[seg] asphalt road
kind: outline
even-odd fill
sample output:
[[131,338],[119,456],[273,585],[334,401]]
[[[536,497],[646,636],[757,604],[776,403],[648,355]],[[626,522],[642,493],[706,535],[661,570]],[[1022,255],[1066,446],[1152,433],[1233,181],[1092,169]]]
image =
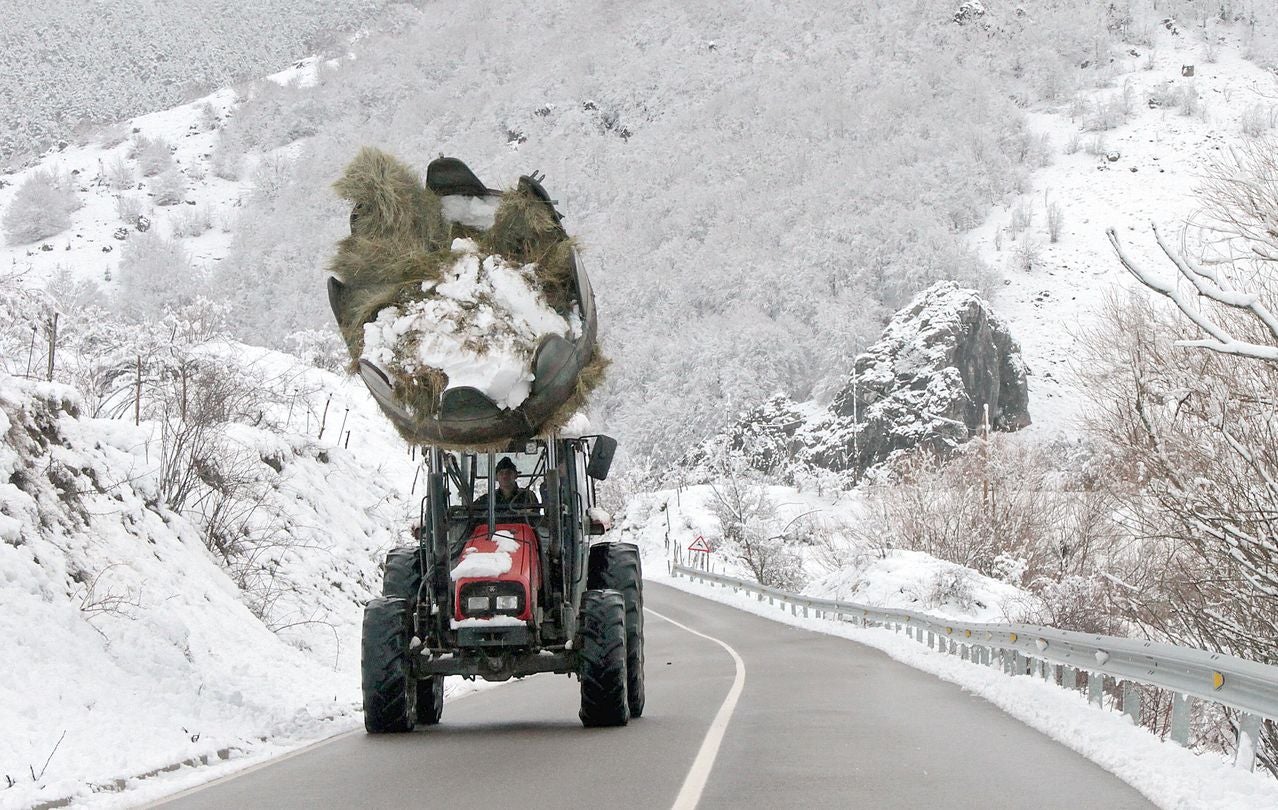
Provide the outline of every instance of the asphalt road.
[[[565,676],[536,676],[446,704],[441,725],[405,735],[348,734],[271,765],[185,793],[162,805],[166,808],[568,808],[669,808],[698,794],[683,787],[691,769],[707,773],[696,807],[705,808],[1121,808],[1151,807],[1136,791],[1096,765],[954,686],[895,662],[881,652],[841,639],[782,625],[650,582],[645,587],[646,607],[713,639],[697,635],[649,613],[645,626],[647,705],[644,716],[619,729],[583,729],[577,718],[577,682]],[[739,676],[733,656],[713,638],[736,650],[744,670],[744,683],[718,749],[704,752],[699,761],[709,769],[693,769],[707,734]]]

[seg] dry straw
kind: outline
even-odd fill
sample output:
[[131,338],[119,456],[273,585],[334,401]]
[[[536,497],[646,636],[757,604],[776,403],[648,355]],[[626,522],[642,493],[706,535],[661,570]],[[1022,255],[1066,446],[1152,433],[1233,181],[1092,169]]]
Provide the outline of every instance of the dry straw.
[[[423,282],[440,279],[442,269],[456,259],[450,248],[454,237],[473,238],[483,253],[497,254],[519,265],[535,264],[535,276],[549,306],[566,317],[576,301],[572,240],[565,235],[550,205],[523,183],[503,194],[490,229],[478,230],[446,221],[440,200],[415,171],[380,149],[363,147],[334,186],[338,195],[352,203],[351,234],[342,240],[327,270],[345,285],[336,316],[355,371],[364,347],[364,325],[375,320],[380,310],[429,298],[433,293],[422,291]],[[404,365],[398,358],[388,367],[395,399],[415,416],[429,418],[437,413],[440,397],[449,382],[442,370]],[[592,362],[582,370],[574,393],[548,421],[547,427],[558,427],[583,405],[587,396],[602,380],[608,361],[596,350]],[[473,340],[468,347],[482,356],[488,346]],[[411,341],[403,347],[411,354]]]

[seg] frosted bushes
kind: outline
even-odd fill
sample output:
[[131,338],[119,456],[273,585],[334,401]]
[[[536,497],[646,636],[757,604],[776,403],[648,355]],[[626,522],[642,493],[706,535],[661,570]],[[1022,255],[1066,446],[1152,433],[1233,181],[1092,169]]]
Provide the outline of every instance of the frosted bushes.
[[157,175],[167,170],[173,165],[172,152],[169,144],[162,138],[152,139],[142,135],[138,135],[134,139],[127,156],[136,160],[144,177],[151,177]]
[[174,237],[197,237],[209,231],[213,225],[212,213],[208,206],[186,207],[174,213],[171,218],[171,232]]
[[42,170],[33,173],[18,189],[1,222],[6,239],[11,244],[26,244],[58,233],[70,227],[70,214],[81,206],[67,176],[50,170]]
[[124,245],[119,267],[119,289],[116,307],[123,315],[138,320],[162,315],[165,307],[189,302],[203,290],[203,274],[194,267],[188,255],[176,241],[162,237],[152,231],[133,236]]
[[116,201],[116,212],[121,220],[131,227],[137,227],[139,219],[149,213],[150,209],[145,199],[141,196],[129,194],[121,194]]
[[187,191],[186,177],[174,166],[163,172],[156,180],[153,186],[153,198],[156,204],[162,206],[169,206],[183,202]]
[[1239,126],[1244,135],[1254,138],[1260,137],[1273,128],[1278,122],[1278,106],[1258,103],[1250,105],[1244,109],[1240,117]]
[[114,190],[121,191],[132,188],[137,182],[136,174],[132,165],[122,156],[117,155],[106,168],[106,179],[109,187]]

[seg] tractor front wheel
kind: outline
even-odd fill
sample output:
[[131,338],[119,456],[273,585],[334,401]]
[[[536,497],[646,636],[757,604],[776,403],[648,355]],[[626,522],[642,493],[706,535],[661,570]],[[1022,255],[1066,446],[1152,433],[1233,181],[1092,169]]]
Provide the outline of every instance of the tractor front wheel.
[[627,694],[625,604],[621,593],[615,590],[588,590],[583,594],[581,606],[581,644],[579,650],[579,672],[581,691],[580,719],[586,727],[626,725],[630,716]]
[[409,645],[412,635],[412,619],[409,601],[401,598],[379,598],[370,601],[364,611],[362,633],[361,677],[366,731],[370,733],[410,732],[414,725],[417,692],[412,676],[409,654]]
[[589,552],[587,589],[612,589],[621,593],[625,603],[625,617],[629,714],[632,718],[641,717],[645,704],[644,673],[644,647],[642,573],[638,546],[631,543],[608,542],[591,545]]
[[415,603],[418,598],[422,579],[420,563],[420,553],[418,547],[398,547],[390,550],[385,557],[383,585],[383,596],[390,598],[403,598]]

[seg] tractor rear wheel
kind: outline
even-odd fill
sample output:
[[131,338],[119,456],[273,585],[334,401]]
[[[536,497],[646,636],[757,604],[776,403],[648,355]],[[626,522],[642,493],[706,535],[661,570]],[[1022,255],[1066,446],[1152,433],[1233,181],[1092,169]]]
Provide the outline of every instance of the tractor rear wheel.
[[589,554],[587,589],[612,589],[621,592],[625,603],[626,617],[627,685],[629,709],[632,718],[641,716],[645,705],[644,674],[644,651],[642,573],[638,547],[630,543],[608,542],[591,546]]
[[362,634],[361,677],[366,731],[370,733],[407,732],[413,729],[417,691],[412,679],[409,646],[412,635],[412,618],[409,601],[401,598],[378,598],[370,601],[364,610]]
[[389,550],[385,558],[383,585],[383,596],[390,598],[402,598],[413,602],[417,601],[422,580],[419,555],[419,549],[415,547],[400,547]]
[[625,627],[625,602],[620,592],[613,590],[588,590],[583,594],[581,606],[581,643],[579,655],[580,666],[581,706],[578,716],[586,727],[626,725],[630,716],[627,693]]
[[418,725],[435,725],[440,721],[444,700],[444,675],[434,675],[416,680],[416,721]]

